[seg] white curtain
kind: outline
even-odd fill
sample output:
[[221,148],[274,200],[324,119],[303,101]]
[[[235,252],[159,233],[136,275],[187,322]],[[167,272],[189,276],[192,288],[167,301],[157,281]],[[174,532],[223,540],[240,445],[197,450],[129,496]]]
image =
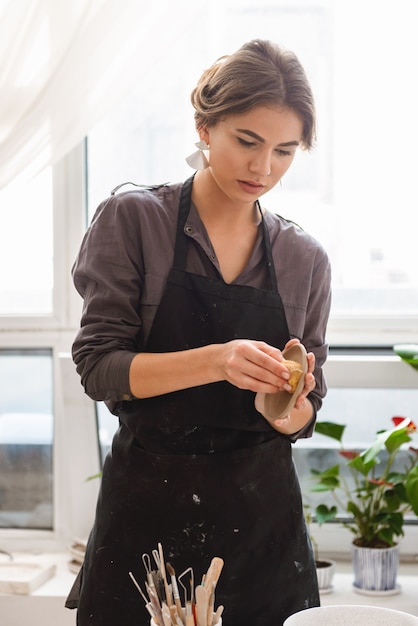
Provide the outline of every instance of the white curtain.
[[10,183],[29,178],[62,157],[81,140],[110,107],[127,93],[132,82],[140,79],[153,70],[179,38],[186,36],[187,28],[198,28],[197,16],[200,3],[196,1],[151,0],[0,0],[0,189]]

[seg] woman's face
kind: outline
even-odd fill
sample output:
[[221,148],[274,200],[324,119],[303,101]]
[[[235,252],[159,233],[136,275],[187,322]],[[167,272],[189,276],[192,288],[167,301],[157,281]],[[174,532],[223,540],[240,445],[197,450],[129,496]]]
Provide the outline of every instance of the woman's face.
[[261,105],[245,113],[229,116],[215,126],[201,131],[200,135],[209,145],[209,170],[215,182],[222,192],[230,199],[238,202],[251,203],[274,187],[278,183],[290,166],[294,158],[296,150],[302,139],[303,125],[301,120],[293,110],[277,106]]

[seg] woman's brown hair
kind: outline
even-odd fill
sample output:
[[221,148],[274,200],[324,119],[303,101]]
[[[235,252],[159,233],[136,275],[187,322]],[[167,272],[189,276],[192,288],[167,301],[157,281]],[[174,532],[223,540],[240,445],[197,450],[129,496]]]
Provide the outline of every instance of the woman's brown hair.
[[192,104],[195,110],[195,121],[197,129],[214,126],[228,115],[243,113],[256,106],[270,104],[279,105],[292,110],[299,116],[303,123],[302,148],[309,149],[314,145],[316,127],[316,116],[313,95],[305,71],[295,54],[269,41],[255,39],[245,44],[233,54],[221,57],[211,67],[204,71],[191,95]]

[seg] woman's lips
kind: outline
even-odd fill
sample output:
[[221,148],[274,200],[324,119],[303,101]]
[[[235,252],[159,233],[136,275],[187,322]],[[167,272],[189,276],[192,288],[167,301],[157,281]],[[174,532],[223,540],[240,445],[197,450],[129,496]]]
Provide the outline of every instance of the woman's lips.
[[248,193],[257,194],[261,192],[264,188],[262,184],[251,181],[238,180],[238,183],[241,188]]

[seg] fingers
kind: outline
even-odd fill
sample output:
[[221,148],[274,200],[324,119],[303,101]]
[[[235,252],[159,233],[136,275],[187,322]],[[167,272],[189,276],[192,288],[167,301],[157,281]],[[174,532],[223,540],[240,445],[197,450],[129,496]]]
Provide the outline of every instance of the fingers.
[[286,367],[282,364],[283,358],[280,350],[263,342],[244,340],[236,340],[226,344],[225,373],[225,379],[238,387],[257,392],[271,393],[285,389],[290,390],[288,383],[289,373]]
[[295,404],[295,409],[303,409],[306,403],[306,399],[309,393],[315,389],[316,384],[316,380],[313,373],[315,366],[315,357],[313,353],[307,353],[308,366],[308,370],[305,376],[304,387]]
[[[239,388],[256,392],[269,393],[286,390],[290,392],[291,388],[288,382],[290,376],[288,370],[283,364],[283,356],[280,350],[264,342],[249,340],[235,340],[224,344],[225,356],[223,369],[224,373],[224,379]],[[315,388],[316,382],[313,374],[315,367],[315,357],[313,353],[307,353],[308,370],[305,376],[303,389],[296,402],[296,409],[304,406],[307,395]],[[299,342],[299,339],[293,339],[286,343],[286,348]]]
[[308,369],[309,374],[310,373],[314,372],[315,366],[315,355],[311,352],[309,353],[307,353]]

